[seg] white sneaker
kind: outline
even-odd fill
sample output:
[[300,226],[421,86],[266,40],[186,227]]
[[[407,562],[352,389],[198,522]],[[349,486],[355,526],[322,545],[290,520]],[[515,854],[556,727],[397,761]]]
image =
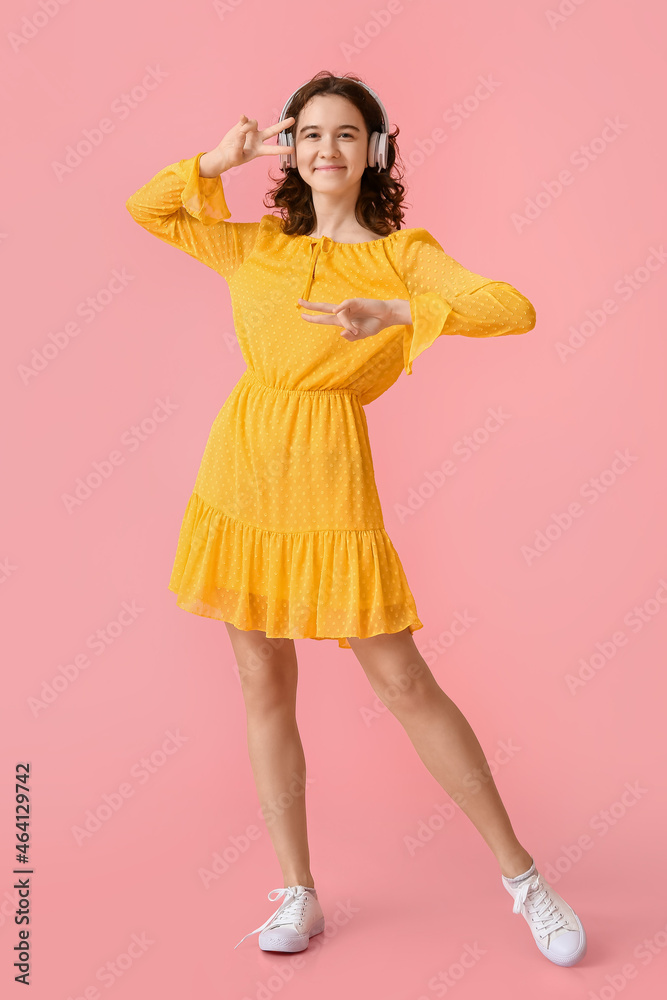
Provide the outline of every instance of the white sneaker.
[[522,880],[514,883],[501,874],[503,884],[514,900],[513,912],[522,914],[528,923],[538,948],[545,957],[559,966],[573,966],[585,956],[587,947],[586,935],[582,924],[576,913],[548,883],[537,870],[534,861]]
[[297,885],[273,889],[268,894],[268,898],[273,901],[281,895],[286,897],[273,915],[262,925],[243,937],[235,947],[252,934],[260,932],[258,940],[260,949],[265,951],[296,952],[304,950],[308,947],[310,937],[320,933],[324,930],[324,915],[314,887]]

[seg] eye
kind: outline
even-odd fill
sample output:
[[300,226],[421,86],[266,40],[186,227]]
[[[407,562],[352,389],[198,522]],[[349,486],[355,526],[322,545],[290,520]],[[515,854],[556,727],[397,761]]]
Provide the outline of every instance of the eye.
[[[315,132],[312,132],[305,135],[304,138],[309,138],[312,136],[316,136],[319,134]],[[350,133],[345,133],[338,133],[341,135],[347,136],[351,138],[356,138]]]

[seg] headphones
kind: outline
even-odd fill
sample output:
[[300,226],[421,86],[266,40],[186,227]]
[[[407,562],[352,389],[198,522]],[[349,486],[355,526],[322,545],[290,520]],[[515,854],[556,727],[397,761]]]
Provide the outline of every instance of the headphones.
[[[354,82],[365,88],[375,99],[381,110],[383,118],[383,130],[379,132],[372,132],[369,137],[367,161],[368,167],[375,168],[379,171],[386,170],[388,157],[388,135],[390,128],[387,112],[378,95],[369,87],[360,81],[355,80]],[[294,140],[292,134],[283,130],[278,133],[278,145],[294,147]],[[279,158],[281,170],[286,174],[292,163],[293,156],[280,154]],[[290,96],[286,102],[280,116],[280,121],[284,120],[286,111],[293,97],[302,88],[298,88]]]

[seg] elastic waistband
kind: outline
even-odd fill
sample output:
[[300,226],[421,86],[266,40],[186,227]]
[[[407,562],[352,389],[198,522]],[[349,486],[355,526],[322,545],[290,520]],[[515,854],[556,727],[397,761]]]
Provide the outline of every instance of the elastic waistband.
[[336,395],[358,397],[360,393],[356,390],[341,388],[311,389],[290,389],[268,384],[262,381],[253,369],[247,368],[241,377],[246,378],[264,388],[278,392],[285,393],[290,393],[300,395]]

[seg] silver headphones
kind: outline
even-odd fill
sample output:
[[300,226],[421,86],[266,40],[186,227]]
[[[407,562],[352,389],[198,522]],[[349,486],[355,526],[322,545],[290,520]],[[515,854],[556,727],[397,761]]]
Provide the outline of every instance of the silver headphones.
[[[388,157],[388,135],[390,128],[387,113],[378,95],[369,87],[360,81],[355,80],[354,82],[365,88],[376,100],[381,110],[383,118],[383,132],[372,132],[369,137],[367,160],[367,165],[380,171],[386,170]],[[284,130],[278,133],[278,145],[294,147],[293,135]],[[280,167],[285,174],[292,165],[292,155],[279,155]],[[297,88],[290,96],[284,106],[279,121],[284,121],[286,111],[293,97],[302,88]]]

